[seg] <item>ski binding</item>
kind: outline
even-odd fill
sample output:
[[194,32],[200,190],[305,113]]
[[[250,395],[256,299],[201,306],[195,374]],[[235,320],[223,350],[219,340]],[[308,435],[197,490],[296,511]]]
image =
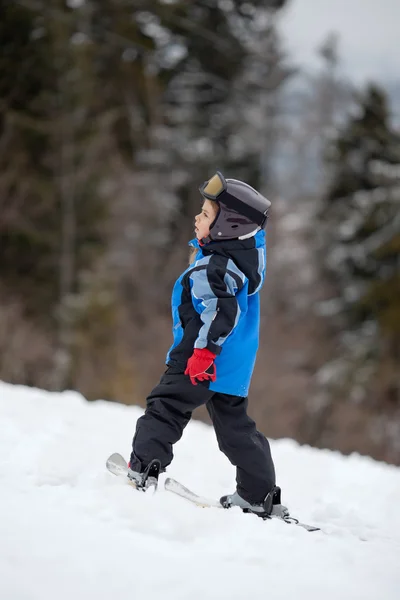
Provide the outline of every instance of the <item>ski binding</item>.
[[152,486],[156,492],[158,481],[158,476],[161,469],[161,465],[160,461],[156,459],[151,461],[144,472],[140,474],[134,472],[130,470],[127,461],[118,453],[114,453],[106,460],[106,467],[108,471],[117,476],[125,478],[128,483],[138,490],[146,491]]

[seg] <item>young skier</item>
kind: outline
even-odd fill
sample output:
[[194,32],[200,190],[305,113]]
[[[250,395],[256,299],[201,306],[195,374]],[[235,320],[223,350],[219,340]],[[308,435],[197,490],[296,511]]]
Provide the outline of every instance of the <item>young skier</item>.
[[140,487],[145,488],[149,477],[157,477],[173,460],[173,446],[181,437],[194,409],[205,404],[214,426],[219,448],[236,468],[236,492],[219,500],[224,507],[237,506],[260,515],[283,514],[286,510],[280,503],[280,490],[275,485],[275,472],[268,439],[256,429],[254,421],[247,415],[248,391],[257,353],[259,333],[259,291],[264,281],[266,265],[265,227],[271,202],[246,183],[233,179],[226,179],[219,171],[199,188],[204,203],[201,212],[195,218],[196,239],[189,243],[195,248],[195,257],[176,282],[172,292],[173,342],[166,359],[167,368],[159,383],[148,396],[145,414],[138,419],[129,466],[129,476]]

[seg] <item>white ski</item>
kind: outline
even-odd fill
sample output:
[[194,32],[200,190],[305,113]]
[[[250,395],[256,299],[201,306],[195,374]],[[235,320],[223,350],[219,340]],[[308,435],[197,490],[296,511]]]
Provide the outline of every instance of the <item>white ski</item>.
[[165,490],[169,491],[176,494],[200,507],[207,508],[223,508],[219,501],[214,500],[203,497],[196,494],[184,486],[184,485],[172,478],[166,478],[164,485]]
[[[164,488],[168,491],[173,493],[189,501],[197,506],[205,508],[224,508],[219,501],[210,499],[200,496],[193,492],[176,480],[171,478],[167,478],[164,484]],[[299,520],[290,516],[284,517],[280,517],[276,515],[270,515],[272,516],[267,518],[274,518],[284,522],[290,525],[294,524],[303,528],[310,532],[319,531],[320,528],[300,522]]]

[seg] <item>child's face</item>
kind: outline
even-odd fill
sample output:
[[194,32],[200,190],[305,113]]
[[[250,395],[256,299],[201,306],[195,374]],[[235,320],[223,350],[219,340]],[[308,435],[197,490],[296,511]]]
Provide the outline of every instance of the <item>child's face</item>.
[[211,225],[215,219],[217,212],[217,205],[209,200],[205,200],[203,204],[201,212],[195,217],[195,233],[198,240],[207,237],[209,234],[209,230]]

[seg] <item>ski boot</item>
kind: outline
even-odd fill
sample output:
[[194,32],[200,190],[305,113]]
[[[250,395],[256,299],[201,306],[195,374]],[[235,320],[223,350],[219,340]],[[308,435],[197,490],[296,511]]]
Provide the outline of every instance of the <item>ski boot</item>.
[[139,472],[135,471],[130,468],[130,462],[128,465],[128,470],[127,475],[130,480],[135,487],[139,490],[146,491],[148,488],[153,486],[156,491],[158,483],[158,478],[161,471],[161,462],[157,459],[153,459],[147,466],[143,472]]
[[266,497],[262,503],[256,503],[252,504],[243,499],[236,490],[233,494],[221,497],[220,500],[221,505],[225,508],[230,508],[234,506],[238,506],[246,513],[251,512],[264,519],[268,519],[274,516],[284,519],[290,516],[287,507],[281,504],[281,489],[276,485]]

